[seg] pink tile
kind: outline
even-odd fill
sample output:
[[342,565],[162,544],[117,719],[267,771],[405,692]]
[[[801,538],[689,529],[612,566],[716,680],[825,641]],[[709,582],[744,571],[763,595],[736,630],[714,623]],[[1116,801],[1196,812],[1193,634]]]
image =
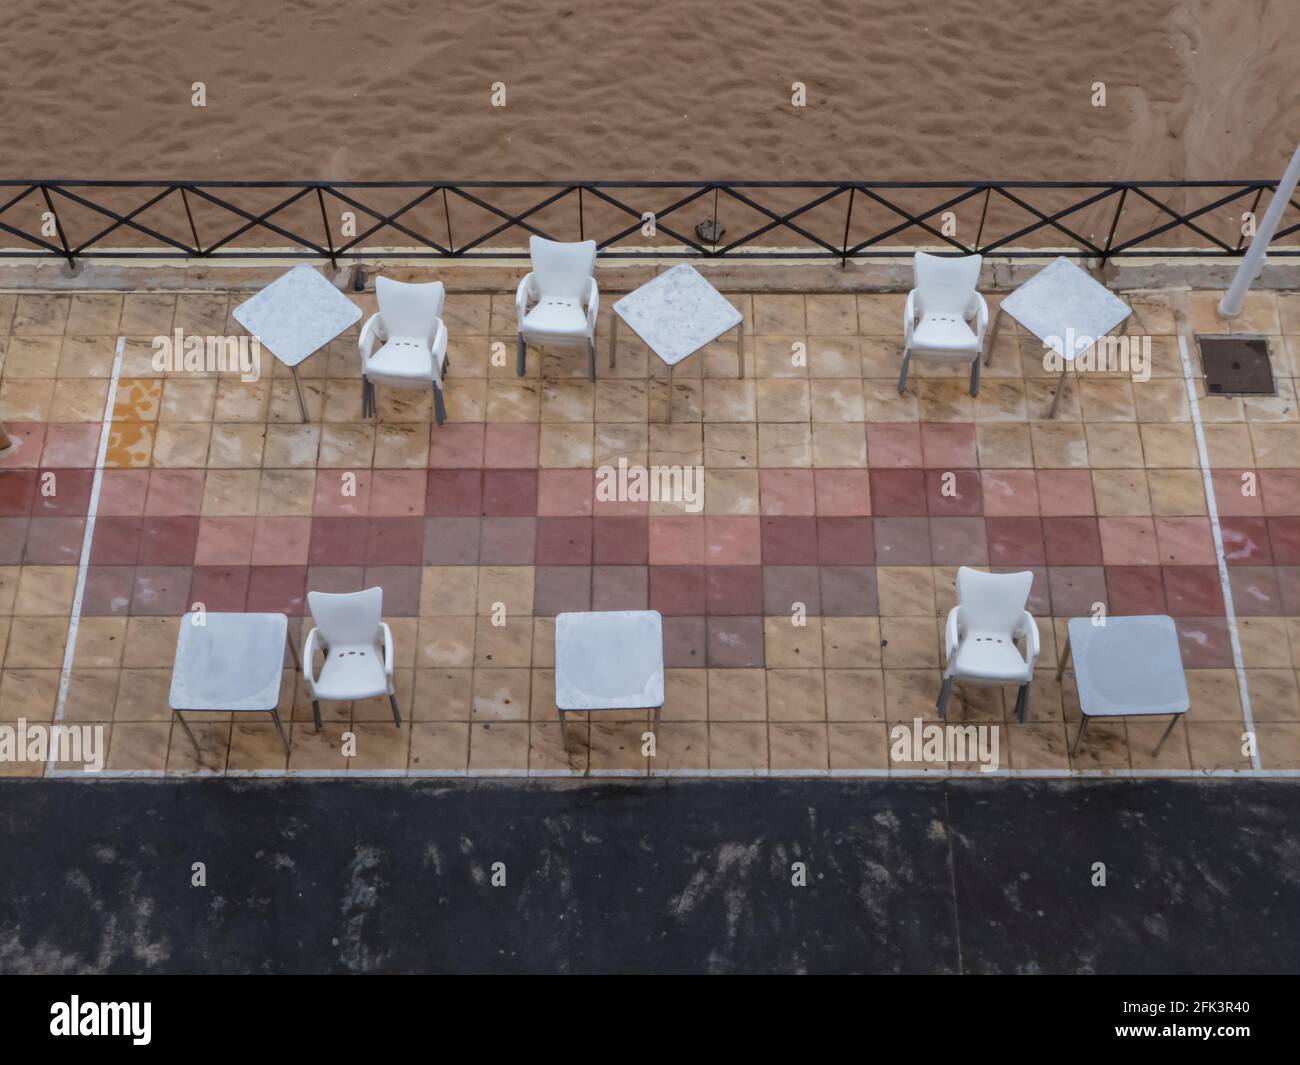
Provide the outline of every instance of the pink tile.
[[490,468],[528,468],[537,466],[539,459],[539,425],[530,424],[488,424],[486,428],[483,466]]
[[199,530],[194,562],[199,565],[248,565],[251,559],[256,519],[249,517],[205,517],[199,519]]
[[[33,500],[32,513],[39,516],[83,516],[88,513],[94,473],[89,469],[66,468],[56,471],[38,470],[36,481],[36,492]],[[48,484],[53,488],[52,494],[47,494],[42,489]]]
[[10,422],[6,426],[12,445],[0,455],[0,468],[34,468],[40,465],[40,458],[45,442],[46,428],[45,423],[33,422],[28,423]]
[[483,492],[482,471],[475,469],[430,469],[428,473],[428,486],[424,512],[430,516],[480,516],[483,511],[482,496]]
[[144,513],[150,478],[150,471],[145,469],[105,469],[102,477],[98,511],[99,515],[124,516],[136,516]]
[[153,515],[196,515],[200,513],[204,488],[205,472],[201,470],[152,470],[150,474],[148,494],[146,498],[145,513]]
[[652,516],[649,520],[649,555],[651,565],[664,566],[691,566],[702,565],[705,561],[704,538],[704,515],[681,515],[677,516]]
[[645,565],[648,561],[648,518],[641,516],[600,515],[594,518],[593,555],[596,565]]
[[1098,521],[1104,563],[1108,566],[1157,566],[1159,562],[1154,523],[1150,517],[1101,517]]
[[478,468],[483,465],[484,449],[484,425],[480,423],[448,423],[439,427],[432,435],[429,457],[429,468]]
[[946,517],[967,516],[981,516],[984,512],[982,497],[981,476],[978,470],[968,469],[930,469],[925,472],[925,487],[929,515]]
[[760,473],[760,512],[765,515],[813,515],[816,511],[816,493],[813,471],[809,469],[762,469]]
[[866,425],[869,466],[875,468],[919,467],[923,465],[920,427],[914,423],[886,424],[870,424]]
[[1100,566],[1103,559],[1097,519],[1092,517],[1044,517],[1043,528],[1046,557],[1049,566]]
[[1037,493],[1041,512],[1044,516],[1089,516],[1096,512],[1090,471],[1086,469],[1070,469],[1066,470],[1036,470]]
[[50,423],[47,427],[41,462],[44,467],[75,468],[92,468],[96,465],[102,426],[96,423]]
[[370,470],[359,469],[355,470],[319,470],[316,477],[313,500],[313,515],[332,517],[364,517],[369,511],[372,474]]
[[630,503],[613,501],[601,502],[594,500],[594,474],[590,469],[545,469],[538,471],[537,490],[537,512],[539,516],[583,516],[595,513],[603,515],[633,515],[648,513],[647,503]]
[[308,557],[313,519],[305,517],[281,516],[277,517],[262,517],[255,519],[255,530],[251,554],[252,565],[278,566],[283,565],[306,565]]
[[409,517],[422,515],[424,511],[427,477],[425,471],[404,469],[376,470],[372,474],[368,512],[371,517]]
[[1219,469],[1211,471],[1211,479],[1217,508],[1220,514],[1226,516],[1256,516],[1264,513],[1264,501],[1258,472],[1252,470]]
[[712,566],[739,566],[758,565],[761,561],[761,538],[759,517],[719,515],[705,517],[705,559]]
[[928,512],[923,471],[919,469],[871,469],[869,473],[872,513],[876,516],[925,516]]
[[990,516],[1029,516],[1038,514],[1040,505],[1036,478],[1033,470],[984,470],[981,475],[981,479],[984,513]]
[[869,475],[866,470],[855,469],[851,470],[815,470],[815,500],[817,513],[822,516],[870,516],[870,492]]
[[[139,559],[147,564],[158,565],[188,565],[193,564],[199,526],[199,517],[191,515],[160,516],[152,515],[140,519],[140,534]],[[98,521],[96,527],[96,540],[99,534]]]
[[978,465],[975,427],[973,423],[944,424],[940,423],[924,423],[920,425],[923,463],[926,467],[947,469],[960,468],[972,468]]
[[1154,518],[1160,559],[1162,565],[1218,565],[1208,517],[1158,517]]
[[588,517],[544,517],[536,520],[535,557],[537,566],[586,566],[591,564],[593,548],[593,519]]
[[[1233,566],[1248,565],[1267,565],[1273,562],[1268,520],[1262,517],[1224,517],[1220,522],[1225,563]],[[1277,522],[1290,519],[1272,519]]]
[[1265,513],[1270,516],[1300,516],[1300,470],[1277,469],[1260,471],[1259,482]]
[[537,514],[538,473],[537,469],[492,469],[483,472],[483,514],[495,516],[533,516]]

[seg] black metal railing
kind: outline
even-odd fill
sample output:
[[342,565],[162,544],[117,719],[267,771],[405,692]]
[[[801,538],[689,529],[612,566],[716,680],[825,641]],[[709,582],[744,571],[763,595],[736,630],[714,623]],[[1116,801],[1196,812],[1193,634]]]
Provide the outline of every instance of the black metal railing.
[[[505,258],[519,255],[522,238],[532,234],[564,240],[594,238],[604,258],[855,259],[905,255],[919,247],[1017,258],[1053,254],[1101,259],[1135,255],[1237,257],[1248,242],[1239,207],[1253,214],[1275,181],[1031,182],[684,182],[654,181],[528,182],[253,182],[0,180],[0,232],[12,239],[0,245],[0,258],[260,258],[320,258],[332,261],[366,258]],[[1300,206],[1292,200],[1271,254],[1300,258],[1300,246],[1280,242],[1300,231]],[[956,223],[958,209],[968,213],[960,228]]]

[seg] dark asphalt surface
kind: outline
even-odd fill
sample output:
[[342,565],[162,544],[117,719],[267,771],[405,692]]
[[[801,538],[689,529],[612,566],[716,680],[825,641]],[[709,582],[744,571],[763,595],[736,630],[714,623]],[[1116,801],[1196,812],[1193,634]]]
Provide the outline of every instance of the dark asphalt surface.
[[[1300,783],[1265,781],[830,781],[822,780],[549,782],[497,781],[10,781],[0,783],[0,972],[1060,972],[1193,973],[1300,972]],[[194,862],[205,863],[206,887],[191,886]],[[807,886],[794,886],[795,863],[805,863]],[[1093,886],[1095,862],[1104,862],[1106,886]]]

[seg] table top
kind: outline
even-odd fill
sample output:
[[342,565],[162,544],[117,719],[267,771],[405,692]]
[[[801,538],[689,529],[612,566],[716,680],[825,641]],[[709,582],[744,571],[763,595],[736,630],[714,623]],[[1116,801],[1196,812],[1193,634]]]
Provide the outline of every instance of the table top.
[[563,612],[556,617],[555,640],[555,687],[557,708],[564,710],[639,709],[661,707],[664,701],[664,676],[662,618],[658,611]]
[[358,307],[311,266],[300,263],[233,310],[233,317],[278,359],[287,366],[296,366],[358,321],[363,313]]
[[[173,710],[272,711],[278,704],[289,619],[283,614],[208,612],[202,615],[191,613],[181,618],[169,700]],[[202,624],[195,624],[196,618],[202,618]]]
[[1190,706],[1175,623],[1170,616],[1156,615],[1109,617],[1099,626],[1090,618],[1073,618],[1067,623],[1081,710],[1089,716],[1163,715],[1185,712]]
[[669,366],[675,365],[742,322],[742,315],[691,264],[680,264],[657,276],[613,304],[613,311]]
[[[1129,316],[1131,308],[1069,259],[1059,257],[1002,300],[1001,309],[1068,361],[1085,351],[1099,338],[1106,335]],[[1065,351],[1067,334],[1072,332],[1075,341],[1073,351]]]

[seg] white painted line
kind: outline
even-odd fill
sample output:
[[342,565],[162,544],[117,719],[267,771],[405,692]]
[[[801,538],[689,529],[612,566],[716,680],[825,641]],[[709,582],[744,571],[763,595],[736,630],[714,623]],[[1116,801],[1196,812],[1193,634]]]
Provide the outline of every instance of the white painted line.
[[1252,769],[1261,770],[1258,735],[1254,723],[1232,593],[1210,464],[1195,384],[1195,378],[1186,337],[1181,331],[1178,336],[1179,347],[1191,417],[1198,450],[1226,617],[1245,727],[1254,739],[1251,756]]
[[[91,552],[107,447],[111,432],[112,419],[124,350],[125,336],[119,335],[116,342],[109,387],[101,428],[101,432],[87,514],[63,663],[61,670],[54,721],[62,721],[68,693],[84,596],[88,565]],[[55,751],[52,747],[46,769],[47,773],[55,771]]]

